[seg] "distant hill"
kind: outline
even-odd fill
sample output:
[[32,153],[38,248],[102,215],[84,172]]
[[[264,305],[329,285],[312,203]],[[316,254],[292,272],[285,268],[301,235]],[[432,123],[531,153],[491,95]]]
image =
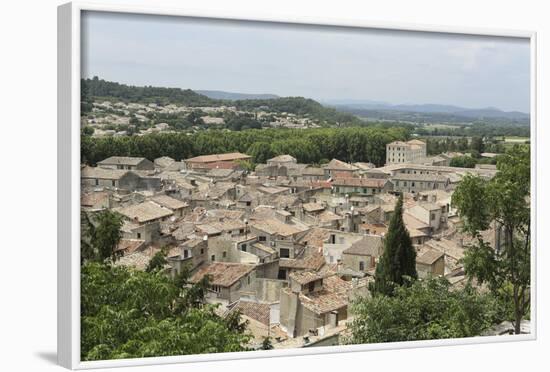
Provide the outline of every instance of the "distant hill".
[[410,105],[404,104],[395,105],[389,104],[364,101],[365,102],[357,103],[350,101],[347,103],[333,104],[334,107],[350,112],[376,112],[383,113],[387,116],[391,116],[391,112],[403,112],[411,114],[447,114],[456,117],[457,120],[464,119],[476,119],[481,120],[489,118],[495,118],[524,121],[529,119],[529,114],[516,111],[503,111],[499,109],[491,107],[486,108],[472,109],[452,105],[430,104],[414,104]]
[[[270,97],[259,99],[247,94],[245,99],[228,99],[212,98],[189,89],[171,88],[145,86],[141,87],[122,84],[108,81],[95,77],[91,79],[81,79],[81,99],[85,107],[90,108],[92,100],[115,100],[138,103],[175,104],[198,107],[213,107],[230,104],[235,106],[241,110],[253,111],[257,109],[283,113],[283,112],[306,116],[329,125],[340,125],[363,124],[361,120],[352,114],[340,111],[334,108],[325,106],[314,100],[302,97],[279,97],[272,95],[259,95]],[[239,93],[217,92],[232,95],[242,95]]]
[[239,93],[222,91],[212,90],[195,90],[195,92],[213,99],[228,100],[237,100],[260,99],[275,99],[280,97],[273,94],[255,94]]

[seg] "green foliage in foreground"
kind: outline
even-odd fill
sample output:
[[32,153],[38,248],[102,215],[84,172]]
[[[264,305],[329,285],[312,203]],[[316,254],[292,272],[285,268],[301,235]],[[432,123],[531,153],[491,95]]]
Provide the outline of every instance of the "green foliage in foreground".
[[215,314],[214,307],[203,303],[205,281],[187,289],[183,289],[177,285],[175,281],[157,271],[149,273],[128,268],[88,262],[81,267],[81,350],[82,360],[99,360],[209,353],[243,351],[250,337],[244,333],[244,326],[238,313],[225,319]]
[[234,152],[236,151],[252,155],[254,163],[260,163],[273,156],[289,153],[302,163],[318,163],[322,160],[335,158],[348,162],[372,162],[379,166],[385,163],[386,144],[395,140],[406,140],[410,134],[408,129],[397,127],[386,128],[374,126],[372,127],[324,128],[306,129],[254,129],[239,131],[207,130],[191,134],[182,132],[176,133],[163,133],[140,136],[122,137],[93,138],[89,136],[82,136],[81,147],[81,162],[92,165],[110,156],[133,156],[144,157],[152,160],[161,156],[169,156],[177,160],[208,154]]
[[[480,283],[486,283],[494,294],[499,297],[508,308],[513,308],[511,319],[515,327],[515,334],[520,333],[521,320],[529,314],[531,301],[530,292],[531,261],[530,196],[530,149],[522,146],[515,146],[507,154],[500,156],[497,162],[497,175],[489,182],[477,176],[467,175],[461,182],[452,197],[452,203],[457,209],[463,223],[463,230],[476,238],[465,252],[464,265],[466,274]],[[503,235],[501,245],[495,250],[483,237],[482,232],[489,229],[493,223],[501,227]]]
[[425,280],[416,280],[409,286],[397,287],[393,296],[377,296],[370,298],[360,298],[353,303],[351,310],[355,318],[350,327],[352,333],[347,343],[373,343],[469,337],[479,335],[501,319],[500,307],[494,297],[489,294],[480,294],[473,288],[469,286],[459,290],[451,290],[449,282],[444,277]]

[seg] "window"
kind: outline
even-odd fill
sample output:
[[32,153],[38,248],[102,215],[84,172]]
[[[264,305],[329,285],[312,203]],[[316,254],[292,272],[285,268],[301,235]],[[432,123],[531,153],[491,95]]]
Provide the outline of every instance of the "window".
[[315,288],[315,282],[311,281],[313,282],[308,283],[308,288],[309,292],[313,292]]
[[411,187],[414,187],[415,186],[415,182],[411,182]]
[[245,252],[247,251],[247,246],[248,245],[244,244],[241,246],[241,250]]
[[435,213],[431,213],[431,221],[433,221],[437,218],[436,217]]
[[280,251],[280,257],[283,258],[289,258],[290,256],[290,254],[289,249],[285,248],[281,248]]
[[184,258],[188,258],[189,256],[189,252],[186,248],[184,251]]
[[95,185],[98,186],[99,184],[99,179],[95,179]]
[[360,271],[364,271],[365,269],[365,265],[364,261],[360,261],[359,264],[359,269]]
[[279,269],[278,274],[278,279],[281,280],[286,280],[286,270],[284,269]]
[[[215,255],[212,255],[211,257],[211,261],[215,261]],[[224,251],[224,253],[225,253],[225,252]]]
[[245,233],[244,232],[244,229],[240,229],[239,232],[241,234]]
[[112,186],[115,187],[116,185],[116,181],[114,180],[112,180]]
[[247,203],[246,201],[246,206],[251,206],[251,202],[249,200]]
[[250,277],[249,275],[247,278],[247,282],[249,286],[251,281]]
[[259,241],[264,242],[266,241],[266,237],[264,236],[259,236]]
[[403,185],[406,186],[407,186],[407,181],[404,181]]
[[137,239],[141,239],[141,233],[138,232],[137,235]]
[[201,255],[204,254],[204,248],[200,248],[202,249],[200,251]]
[[227,253],[225,250],[222,254],[222,257],[225,258],[227,257]]

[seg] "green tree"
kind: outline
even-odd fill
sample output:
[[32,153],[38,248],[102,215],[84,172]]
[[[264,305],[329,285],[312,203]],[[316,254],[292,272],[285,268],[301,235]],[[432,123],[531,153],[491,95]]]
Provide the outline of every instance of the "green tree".
[[115,260],[119,257],[116,249],[122,236],[121,229],[123,218],[119,213],[109,210],[106,210],[93,214],[82,213],[81,217],[81,225],[83,229],[81,235],[81,255],[82,261],[103,261],[107,259]]
[[216,315],[215,306],[206,304],[202,301],[184,304],[183,299],[188,291],[192,290],[195,286],[180,288],[174,280],[159,272],[146,272],[124,267],[116,267],[106,263],[87,262],[82,266],[81,275],[81,354],[83,360],[98,360],[191,354],[244,351],[250,338],[236,318],[226,319]]
[[470,337],[479,335],[494,324],[499,322],[502,316],[498,301],[490,294],[480,294],[468,284],[464,289],[451,289],[449,282],[443,278],[429,278],[425,280],[416,280],[409,286],[402,286],[396,288],[393,296],[376,296],[369,298],[360,298],[353,302],[351,308],[354,319],[350,326],[351,336],[348,343],[370,343]]
[[155,253],[155,254],[151,259],[146,267],[145,271],[147,272],[151,272],[160,270],[164,268],[164,265],[166,265],[168,261],[166,259],[166,251],[164,250],[160,250],[159,252]]
[[[511,319],[514,325],[516,334],[520,332],[521,320],[527,315],[530,308],[530,183],[530,152],[528,148],[515,146],[510,152],[499,157],[497,164],[498,172],[492,180],[486,181],[476,176],[468,175],[461,181],[452,197],[452,203],[457,209],[462,220],[464,230],[476,238],[465,252],[464,263],[466,274],[471,278],[475,278],[481,283],[487,283],[492,292],[513,308]],[[492,227],[502,228],[504,238],[496,250],[483,238],[482,233]]]
[[258,142],[254,143],[248,148],[247,152],[252,158],[254,163],[259,164],[266,163],[268,159],[272,158],[275,155],[271,149],[269,142]]
[[484,151],[484,143],[482,138],[478,136],[474,136],[471,140],[470,148],[478,153],[483,153]]
[[417,279],[416,264],[416,252],[414,248],[409,234],[405,226],[402,215],[403,203],[403,197],[401,194],[395,206],[394,212],[389,225],[388,232],[384,239],[384,251],[376,267],[375,274],[375,280],[370,290],[375,294],[392,295],[396,286],[400,286],[407,283],[407,278]]
[[474,168],[477,162],[473,157],[469,156],[458,156],[460,157],[455,157],[451,159],[450,164],[451,167],[473,168]]

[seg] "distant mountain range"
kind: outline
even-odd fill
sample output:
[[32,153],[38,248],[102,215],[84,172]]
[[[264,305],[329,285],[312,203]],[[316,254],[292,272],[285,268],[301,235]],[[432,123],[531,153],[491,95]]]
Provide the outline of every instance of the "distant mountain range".
[[230,92],[213,90],[194,90],[198,93],[208,97],[212,99],[231,100],[241,100],[264,99],[276,99],[281,97],[273,94],[251,94]]
[[446,114],[454,116],[474,119],[491,118],[499,118],[513,120],[529,120],[529,114],[517,111],[505,111],[492,107],[473,109],[453,105],[431,104],[401,104],[395,105],[383,102],[352,100],[333,100],[323,102],[324,104],[338,108],[346,111],[350,111],[360,115],[360,111],[371,112],[384,112],[388,113],[393,112],[430,114]]

